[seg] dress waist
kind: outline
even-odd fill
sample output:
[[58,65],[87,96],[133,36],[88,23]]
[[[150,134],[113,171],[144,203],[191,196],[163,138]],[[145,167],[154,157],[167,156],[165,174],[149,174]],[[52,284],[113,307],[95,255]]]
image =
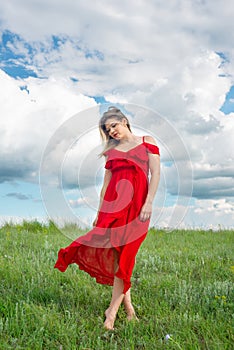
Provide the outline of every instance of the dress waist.
[[121,164],[121,168],[119,165],[115,167],[114,165],[111,169],[110,168],[111,172],[122,172],[123,170],[132,171],[136,171],[136,166],[132,165],[126,165],[128,164],[124,165],[126,164],[122,165]]

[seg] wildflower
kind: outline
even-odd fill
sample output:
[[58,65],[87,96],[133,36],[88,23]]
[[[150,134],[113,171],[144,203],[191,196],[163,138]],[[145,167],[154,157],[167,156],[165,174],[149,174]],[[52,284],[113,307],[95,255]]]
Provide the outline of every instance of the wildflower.
[[166,334],[165,339],[167,341],[171,338],[171,334]]

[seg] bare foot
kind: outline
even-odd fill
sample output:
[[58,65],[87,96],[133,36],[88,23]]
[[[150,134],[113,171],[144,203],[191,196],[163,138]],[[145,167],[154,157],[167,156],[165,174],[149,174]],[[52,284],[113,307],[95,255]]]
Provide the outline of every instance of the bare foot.
[[135,312],[133,313],[127,313],[127,320],[130,321],[135,321],[139,322],[139,320],[136,315]]
[[126,306],[125,304],[125,309],[127,316],[127,320],[129,321],[136,320],[134,321],[139,321],[139,320],[136,315],[135,311],[132,305]]
[[107,330],[114,330],[114,328],[115,316],[111,314],[110,310],[108,308],[105,312],[106,319],[104,323],[104,328]]

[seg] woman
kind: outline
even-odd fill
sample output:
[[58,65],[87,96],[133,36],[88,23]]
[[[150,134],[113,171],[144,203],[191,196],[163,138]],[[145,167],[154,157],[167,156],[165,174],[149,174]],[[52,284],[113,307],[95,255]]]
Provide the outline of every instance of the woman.
[[[106,318],[103,326],[109,330],[114,329],[114,323],[119,307],[123,301],[128,320],[137,319],[131,300],[130,290],[131,284],[131,277],[135,262],[135,257],[140,246],[146,236],[152,211],[152,203],[158,187],[160,172],[159,150],[154,139],[150,136],[139,137],[133,134],[127,117],[116,107],[109,107],[108,111],[103,114],[99,124],[99,128],[102,138],[105,142],[105,148],[101,155],[106,157],[104,181],[100,196],[100,201],[97,215],[93,223],[93,229],[72,243],[67,248],[59,250],[58,259],[54,267],[64,272],[70,263],[77,263],[80,269],[89,273],[99,283],[113,285],[111,302],[105,313]],[[151,175],[149,182],[148,177],[149,170]]]

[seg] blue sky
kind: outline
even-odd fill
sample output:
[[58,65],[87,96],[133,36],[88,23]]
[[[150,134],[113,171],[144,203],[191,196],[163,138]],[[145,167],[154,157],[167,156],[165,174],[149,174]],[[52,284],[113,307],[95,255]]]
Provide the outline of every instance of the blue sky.
[[[77,118],[85,119],[87,109],[102,113],[108,104],[120,106],[130,116],[135,132],[141,135],[147,133],[154,135],[161,148],[162,158],[162,178],[154,206],[153,225],[162,227],[172,224],[171,217],[177,215],[179,219],[174,222],[182,227],[233,227],[234,211],[233,147],[234,111],[233,49],[230,44],[234,32],[231,0],[225,0],[221,7],[219,1],[182,1],[174,6],[160,1],[155,1],[121,4],[111,1],[101,1],[98,10],[88,3],[41,1],[39,8],[35,2],[13,0],[0,6],[0,27],[1,33],[0,54],[1,114],[0,129],[1,135],[0,180],[0,213],[1,221],[37,218],[42,221],[50,215],[39,185],[40,165],[44,150],[59,129],[64,130],[73,116],[77,114]],[[98,163],[99,168],[94,183],[90,176],[91,163],[83,161],[80,153],[84,153],[86,138],[91,134],[90,152],[100,144],[99,134],[86,130],[76,148],[69,146],[64,154],[67,164],[64,170],[63,195],[75,216],[83,217],[83,222],[89,226],[95,215],[103,165]],[[79,160],[83,163],[84,189],[83,194],[77,191],[77,168],[79,171]],[[164,120],[170,138],[155,124]],[[51,166],[59,154],[56,148]],[[92,117],[94,126],[98,124],[98,118]],[[175,207],[184,215],[175,214]],[[178,196],[179,182],[183,188]],[[231,37],[227,41],[227,27]]]

